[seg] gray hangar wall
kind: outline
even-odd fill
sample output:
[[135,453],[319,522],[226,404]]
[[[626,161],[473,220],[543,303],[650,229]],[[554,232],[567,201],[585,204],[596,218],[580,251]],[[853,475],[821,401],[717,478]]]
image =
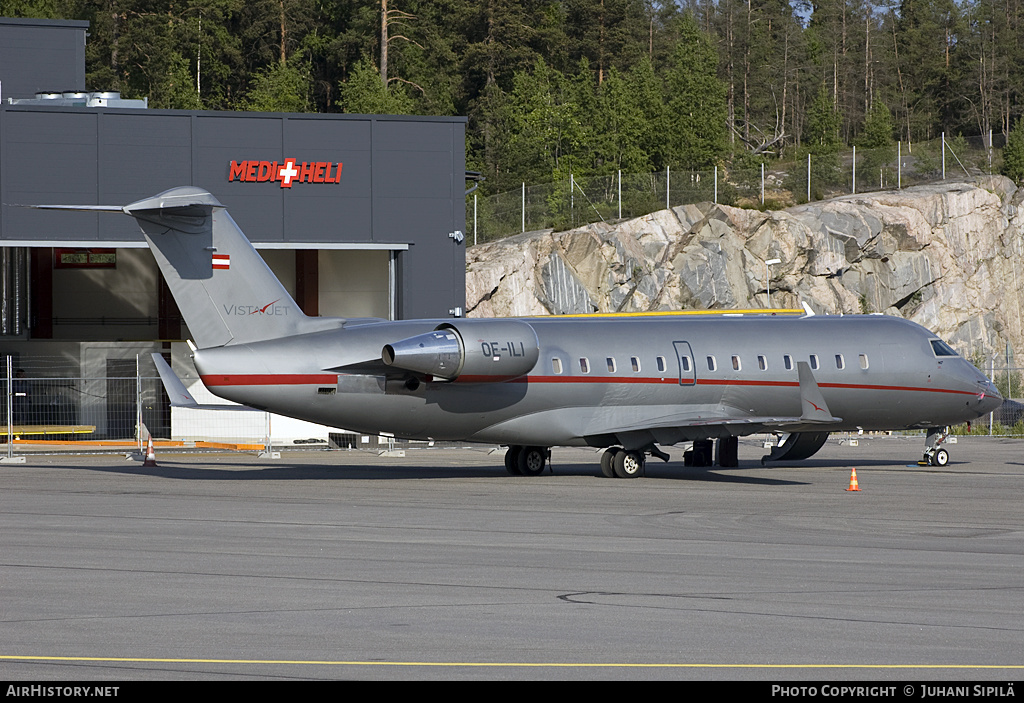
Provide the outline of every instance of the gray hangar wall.
[[[138,246],[144,241],[133,220],[113,214],[73,213],[16,208],[10,204],[125,204],[179,185],[195,185],[208,190],[222,201],[251,241],[268,249],[387,249],[397,252],[396,312],[398,318],[447,317],[465,301],[465,249],[450,233],[465,230],[465,118],[169,111],[8,105],[0,109],[0,247],[51,246],[105,247]],[[292,159],[298,172],[306,162],[308,172],[294,176],[286,188],[277,173]],[[241,163],[257,161],[267,165],[243,169]]]

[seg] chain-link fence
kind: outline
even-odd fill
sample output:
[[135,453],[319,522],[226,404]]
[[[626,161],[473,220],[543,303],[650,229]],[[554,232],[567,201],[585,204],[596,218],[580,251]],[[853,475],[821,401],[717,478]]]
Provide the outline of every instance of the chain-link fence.
[[[36,451],[42,446],[60,445],[63,450],[117,449],[141,451],[150,435],[162,446],[196,450],[221,449],[261,452],[286,447],[386,451],[418,446],[434,446],[434,442],[401,440],[391,437],[356,433],[306,423],[243,408],[224,410],[171,408],[150,356],[141,354],[135,359],[116,359],[106,375],[82,376],[71,363],[59,358],[6,359],[9,371],[0,372],[0,388],[4,402],[0,404],[0,432],[9,456]],[[1009,366],[998,367],[991,359],[985,368],[1007,401],[994,413],[971,424],[970,435],[1024,436],[1024,368]],[[953,429],[956,434],[969,434],[966,425]],[[190,391],[201,399],[205,389],[195,387]],[[463,446],[461,442],[444,442],[444,446]]]
[[[0,356],[0,438],[8,457],[49,449],[88,451],[100,450],[143,451],[149,437],[161,448],[263,452],[284,448],[389,451],[415,446],[434,446],[436,442],[399,440],[393,437],[364,434],[310,423],[226,403],[205,389],[194,374],[186,381],[190,393],[201,404],[221,405],[222,410],[171,406],[150,354],[142,353],[84,363],[70,357]],[[445,442],[445,446],[466,444]]]
[[522,232],[550,229],[563,230],[595,222],[633,218],[668,207],[704,202],[773,209],[844,194],[900,188],[1000,172],[1003,135],[941,138],[923,142],[899,143],[875,149],[853,148],[832,153],[808,153],[786,160],[740,159],[730,167],[701,171],[668,167],[664,172],[640,174],[617,173],[591,177],[571,176],[563,181],[539,185],[522,185],[519,189],[467,199],[467,228],[474,243],[484,243]]

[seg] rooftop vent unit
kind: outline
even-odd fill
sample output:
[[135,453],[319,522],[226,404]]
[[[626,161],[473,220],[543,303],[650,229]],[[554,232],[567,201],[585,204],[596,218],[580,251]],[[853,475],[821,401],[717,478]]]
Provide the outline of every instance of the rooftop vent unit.
[[36,93],[34,98],[11,98],[4,100],[9,105],[39,105],[77,107],[98,107],[144,109],[148,108],[148,97],[140,100],[122,99],[119,92],[113,91],[101,91],[93,92],[71,91],[57,92],[45,91]]

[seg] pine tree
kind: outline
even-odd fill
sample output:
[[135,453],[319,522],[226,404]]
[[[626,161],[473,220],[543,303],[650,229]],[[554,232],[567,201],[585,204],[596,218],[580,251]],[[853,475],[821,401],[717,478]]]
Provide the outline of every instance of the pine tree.
[[668,152],[674,163],[690,168],[709,168],[724,154],[726,146],[726,89],[717,76],[717,56],[707,35],[699,29],[692,15],[688,13],[680,19],[680,39],[674,51],[673,62],[667,81],[668,96],[665,122],[668,142]]
[[1009,134],[1002,154],[1003,160],[1002,173],[1019,184],[1024,183],[1024,118],[1018,118]]

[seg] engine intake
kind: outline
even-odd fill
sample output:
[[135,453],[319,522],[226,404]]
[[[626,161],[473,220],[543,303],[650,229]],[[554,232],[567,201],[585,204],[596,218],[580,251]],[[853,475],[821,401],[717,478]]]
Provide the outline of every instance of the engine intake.
[[539,342],[535,331],[528,323],[515,320],[462,320],[442,323],[433,331],[383,346],[381,357],[385,365],[445,380],[458,379],[462,382],[495,382],[521,377],[533,369],[539,357]]

